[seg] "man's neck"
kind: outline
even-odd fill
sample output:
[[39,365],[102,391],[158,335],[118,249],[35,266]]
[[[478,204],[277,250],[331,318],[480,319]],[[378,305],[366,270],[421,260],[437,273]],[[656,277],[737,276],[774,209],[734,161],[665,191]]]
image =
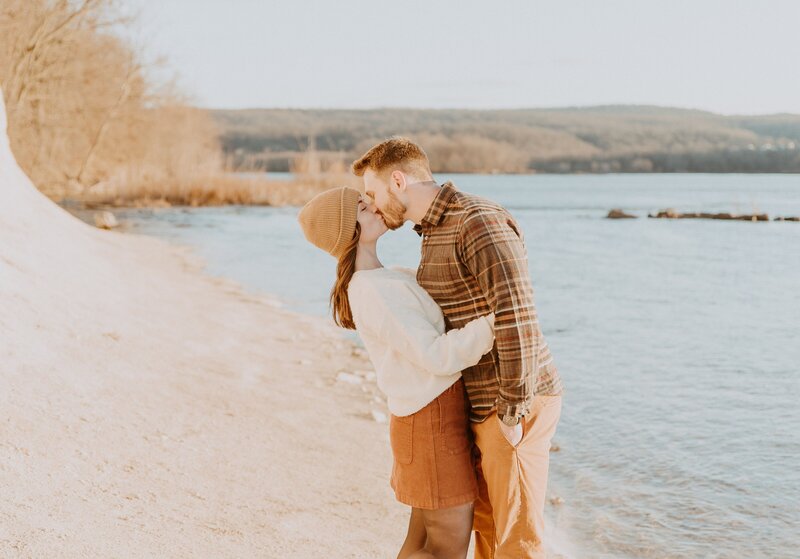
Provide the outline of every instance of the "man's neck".
[[434,201],[438,195],[441,187],[433,180],[429,180],[412,185],[413,189],[409,198],[409,202],[405,217],[418,225],[426,215]]

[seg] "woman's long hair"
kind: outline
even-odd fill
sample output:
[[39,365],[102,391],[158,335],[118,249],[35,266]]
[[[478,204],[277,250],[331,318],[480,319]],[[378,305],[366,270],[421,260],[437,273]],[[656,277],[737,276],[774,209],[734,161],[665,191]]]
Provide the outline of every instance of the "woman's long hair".
[[356,223],[354,236],[339,259],[337,267],[337,278],[330,295],[330,304],[332,311],[334,322],[339,326],[348,329],[355,330],[356,326],[353,320],[347,290],[350,282],[355,272],[355,267],[358,244],[360,239],[361,229],[360,224]]

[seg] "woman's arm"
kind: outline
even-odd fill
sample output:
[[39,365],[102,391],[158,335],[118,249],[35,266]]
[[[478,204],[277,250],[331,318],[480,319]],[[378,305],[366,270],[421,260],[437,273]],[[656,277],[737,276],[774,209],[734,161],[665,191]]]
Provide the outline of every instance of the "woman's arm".
[[452,375],[477,363],[484,354],[491,350],[494,344],[494,315],[490,314],[473,320],[461,328],[440,334],[432,323],[427,319],[420,301],[407,284],[397,282],[393,290],[379,288],[370,282],[364,282],[358,286],[357,304],[351,306],[357,327],[374,335],[416,365],[436,375]]

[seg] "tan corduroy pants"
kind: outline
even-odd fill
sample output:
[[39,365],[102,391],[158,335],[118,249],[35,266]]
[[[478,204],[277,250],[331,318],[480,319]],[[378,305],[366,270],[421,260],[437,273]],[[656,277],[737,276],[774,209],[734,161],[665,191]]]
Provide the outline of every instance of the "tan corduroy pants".
[[543,546],[544,522],[543,514],[546,495],[551,440],[556,430],[561,411],[561,396],[535,396],[530,413],[523,420],[523,438],[515,448],[511,446],[501,432],[498,418],[493,412],[483,423],[471,423],[480,457],[477,464],[479,496],[475,503],[474,528],[476,532],[475,547],[475,559],[502,559],[545,558]]

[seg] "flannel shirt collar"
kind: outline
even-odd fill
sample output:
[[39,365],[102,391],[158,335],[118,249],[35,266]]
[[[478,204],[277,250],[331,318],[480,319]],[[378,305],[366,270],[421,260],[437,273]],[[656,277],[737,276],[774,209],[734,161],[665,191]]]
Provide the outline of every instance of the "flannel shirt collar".
[[450,200],[458,190],[452,182],[446,181],[440,188],[439,192],[420,223],[413,226],[413,230],[421,237],[423,232],[430,227],[434,227],[439,224],[449,206]]

